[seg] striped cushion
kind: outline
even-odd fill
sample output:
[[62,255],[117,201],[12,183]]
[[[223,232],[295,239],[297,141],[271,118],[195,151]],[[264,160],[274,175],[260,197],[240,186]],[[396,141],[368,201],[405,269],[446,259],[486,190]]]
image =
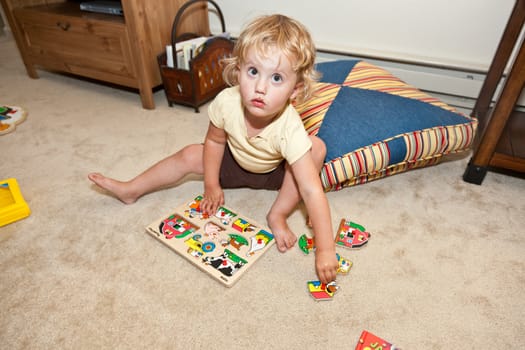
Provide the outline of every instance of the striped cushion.
[[301,104],[295,105],[309,134],[316,135],[323,139],[327,146],[327,158],[321,174],[325,191],[337,190],[415,168],[436,164],[441,160],[443,155],[467,150],[471,145],[477,125],[477,120],[458,112],[446,104],[405,83],[385,70],[364,61],[346,60],[318,64],[317,68],[323,75],[323,79],[317,84],[315,96]]

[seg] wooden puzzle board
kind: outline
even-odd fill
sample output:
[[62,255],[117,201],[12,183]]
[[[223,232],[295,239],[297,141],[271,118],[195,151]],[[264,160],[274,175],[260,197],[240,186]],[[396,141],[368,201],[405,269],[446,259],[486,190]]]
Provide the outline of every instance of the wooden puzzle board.
[[179,206],[168,215],[164,216],[150,224],[146,230],[149,234],[204,271],[218,281],[229,287],[236,283],[241,277],[274,243],[274,236],[268,229],[236,211],[224,206],[220,207],[214,216],[207,217],[201,213],[200,204],[203,197],[199,195]]

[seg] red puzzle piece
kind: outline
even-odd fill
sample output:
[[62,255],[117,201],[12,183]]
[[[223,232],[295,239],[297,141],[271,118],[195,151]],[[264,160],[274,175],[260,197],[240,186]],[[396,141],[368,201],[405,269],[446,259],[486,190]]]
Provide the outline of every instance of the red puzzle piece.
[[361,335],[358,343],[355,350],[401,350],[392,344],[377,336],[365,330],[364,330]]

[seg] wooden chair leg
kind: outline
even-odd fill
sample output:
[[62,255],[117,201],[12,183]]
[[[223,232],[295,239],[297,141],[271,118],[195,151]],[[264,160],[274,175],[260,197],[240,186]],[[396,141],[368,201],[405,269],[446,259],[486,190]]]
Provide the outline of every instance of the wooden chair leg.
[[504,86],[491,112],[489,107],[498,84],[501,79],[505,67],[509,61],[512,52],[518,40],[520,32],[525,20],[525,0],[517,0],[515,6],[501,40],[475,106],[472,115],[479,119],[478,132],[474,154],[467,167],[463,176],[464,181],[480,185],[484,179],[485,175],[493,157],[501,135],[513,110],[515,105],[521,94],[525,79],[525,47],[523,41],[509,74],[505,80]]

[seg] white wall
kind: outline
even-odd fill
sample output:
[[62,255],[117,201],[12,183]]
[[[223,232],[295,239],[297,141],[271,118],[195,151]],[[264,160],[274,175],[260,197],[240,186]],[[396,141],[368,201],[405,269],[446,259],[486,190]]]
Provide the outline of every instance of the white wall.
[[[480,70],[487,70],[514,4],[515,0],[326,0],[320,1],[296,0],[216,0],[224,14],[227,30],[237,36],[244,24],[257,15],[275,13],[282,13],[298,19],[308,27],[318,47],[361,54],[382,56],[392,58]],[[219,23],[210,16],[212,31],[220,28]]]

